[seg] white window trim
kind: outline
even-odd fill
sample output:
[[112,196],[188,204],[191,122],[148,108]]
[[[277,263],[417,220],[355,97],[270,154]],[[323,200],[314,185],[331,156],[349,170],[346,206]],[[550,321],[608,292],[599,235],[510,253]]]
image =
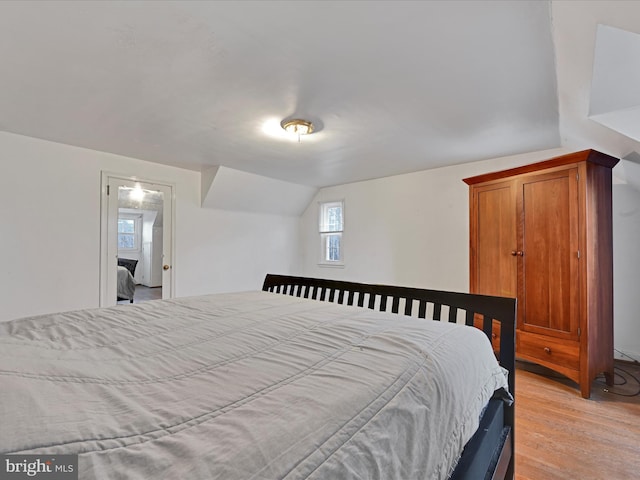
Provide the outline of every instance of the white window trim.
[[[142,215],[134,214],[129,214],[121,213],[117,216],[120,218],[127,219],[131,219],[135,221],[135,231],[134,235],[135,247],[130,249],[130,248],[118,248],[118,252],[126,252],[130,253],[141,252],[142,244]],[[121,234],[118,232],[118,236]]]
[[[345,247],[345,203],[343,198],[339,200],[327,201],[322,201],[318,202],[318,223],[319,253],[318,266],[332,268],[344,268],[345,264]],[[324,208],[333,204],[340,204],[342,211],[342,230],[326,230],[323,228],[324,224]],[[325,237],[330,234],[334,234],[339,232],[340,236],[340,247],[341,259],[336,261],[326,260],[325,253],[326,246]]]

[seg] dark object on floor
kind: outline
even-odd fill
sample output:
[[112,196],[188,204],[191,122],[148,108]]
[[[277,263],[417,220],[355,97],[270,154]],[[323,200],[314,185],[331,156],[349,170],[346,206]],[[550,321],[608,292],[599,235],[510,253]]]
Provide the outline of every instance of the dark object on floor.
[[118,266],[123,266],[129,270],[131,274],[131,275],[135,277],[135,271],[138,261],[138,260],[122,258],[118,258]]

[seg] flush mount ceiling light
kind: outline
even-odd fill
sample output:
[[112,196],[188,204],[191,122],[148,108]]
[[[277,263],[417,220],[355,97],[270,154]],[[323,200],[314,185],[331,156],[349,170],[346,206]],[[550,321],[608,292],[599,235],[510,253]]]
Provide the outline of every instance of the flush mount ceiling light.
[[304,120],[300,119],[293,119],[289,120],[283,120],[281,123],[282,128],[288,133],[292,134],[297,135],[299,143],[301,135],[305,135],[313,133],[313,124],[309,121]]
[[136,183],[134,188],[130,190],[130,198],[135,201],[142,202],[145,196],[145,193],[139,183]]

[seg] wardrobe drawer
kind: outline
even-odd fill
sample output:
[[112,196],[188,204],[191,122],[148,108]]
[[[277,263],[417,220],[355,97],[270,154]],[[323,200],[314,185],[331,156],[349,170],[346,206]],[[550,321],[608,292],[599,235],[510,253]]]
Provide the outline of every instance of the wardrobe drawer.
[[563,366],[569,368],[579,370],[579,360],[580,350],[578,342],[569,342],[527,332],[517,331],[516,353],[519,355]]

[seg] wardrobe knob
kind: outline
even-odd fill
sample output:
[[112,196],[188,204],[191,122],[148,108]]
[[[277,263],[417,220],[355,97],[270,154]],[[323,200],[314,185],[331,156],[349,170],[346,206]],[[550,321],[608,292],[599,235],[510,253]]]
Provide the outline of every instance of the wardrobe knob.
[[525,252],[521,251],[512,250],[511,253],[512,256],[522,256],[525,254],[523,253]]
[[548,354],[551,354],[551,349],[548,347],[544,347],[544,351]]

